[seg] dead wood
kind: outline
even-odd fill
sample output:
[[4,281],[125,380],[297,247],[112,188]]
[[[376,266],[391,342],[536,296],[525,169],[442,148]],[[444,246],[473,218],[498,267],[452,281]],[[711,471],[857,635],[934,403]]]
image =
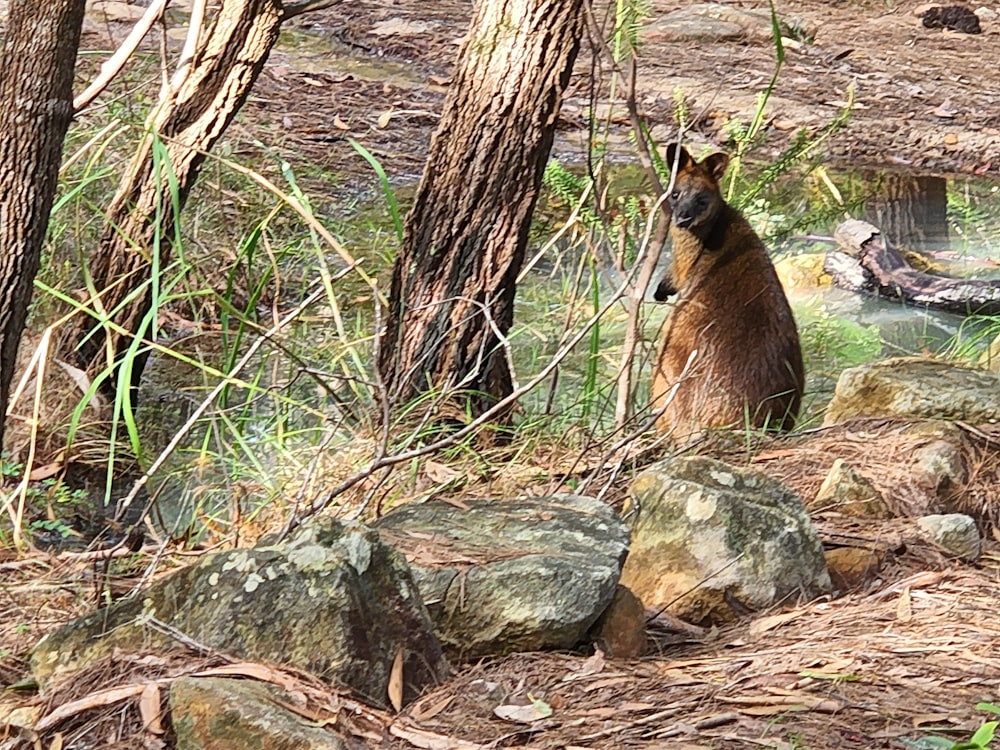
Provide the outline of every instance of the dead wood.
[[914,269],[898,249],[894,248],[875,226],[863,221],[850,219],[842,223],[834,233],[840,250],[828,253],[824,267],[838,286],[844,289],[872,294],[888,299],[901,301],[959,315],[991,315],[1000,313],[1000,280],[955,279],[938,276]]

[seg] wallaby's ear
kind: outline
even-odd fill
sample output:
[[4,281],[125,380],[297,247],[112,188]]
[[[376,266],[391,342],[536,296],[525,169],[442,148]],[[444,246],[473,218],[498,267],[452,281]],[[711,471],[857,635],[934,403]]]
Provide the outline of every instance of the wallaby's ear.
[[721,181],[728,167],[730,160],[730,156],[722,152],[717,152],[707,157],[706,157],[702,163],[717,183]]
[[678,171],[685,169],[688,164],[692,159],[686,149],[681,145],[677,143],[672,143],[668,145],[666,153],[666,166],[672,170],[674,165],[675,159],[678,159],[677,164]]

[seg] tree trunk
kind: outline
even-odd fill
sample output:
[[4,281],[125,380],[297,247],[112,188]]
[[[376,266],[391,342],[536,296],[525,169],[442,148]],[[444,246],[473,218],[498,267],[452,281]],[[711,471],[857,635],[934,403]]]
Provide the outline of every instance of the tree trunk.
[[947,183],[945,177],[908,175],[899,173],[888,173],[881,177],[881,188],[868,212],[868,218],[876,226],[880,227],[885,236],[897,245],[919,252],[938,249],[948,244],[947,201]]
[[57,184],[64,138],[72,118],[72,83],[85,6],[84,0],[11,0],[8,13],[6,34],[0,56],[0,447],[3,443],[4,418],[17,354]]
[[579,47],[583,26],[584,0],[481,0],[459,55],[459,60],[412,209],[407,218],[404,240],[394,266],[387,323],[381,338],[378,365],[390,407],[398,407],[425,394],[438,393],[457,414],[476,417],[513,391],[513,382],[503,343],[512,323],[516,277],[524,258],[530,222],[553,139],[559,109]]
[[[74,328],[63,339],[65,347],[76,347],[78,364],[94,379],[119,367],[136,337],[149,337],[155,321],[149,320],[156,280],[151,277],[156,264],[165,268],[171,255],[171,238],[175,235],[177,214],[183,207],[207,153],[224,132],[245,101],[277,39],[283,15],[280,0],[223,0],[191,61],[188,74],[178,84],[167,87],[148,120],[148,133],[109,206],[98,248],[92,256],[90,270],[95,288],[101,293],[100,306],[125,333],[97,323],[97,331],[85,340],[96,322],[81,314]],[[137,387],[149,349],[141,348],[130,366],[130,386]],[[116,376],[103,380],[102,391],[113,397],[117,387]],[[154,160],[153,149],[157,140],[161,140],[166,160]],[[171,178],[176,183],[176,202],[170,188]]]

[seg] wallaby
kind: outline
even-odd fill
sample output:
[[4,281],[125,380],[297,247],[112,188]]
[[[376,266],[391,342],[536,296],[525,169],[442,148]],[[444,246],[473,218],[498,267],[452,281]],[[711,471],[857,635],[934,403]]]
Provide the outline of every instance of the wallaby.
[[708,427],[752,426],[784,430],[793,428],[804,388],[804,372],[798,335],[791,309],[763,244],[741,213],[725,203],[719,186],[730,161],[725,153],[715,153],[697,163],[682,145],[670,144],[666,155],[668,165],[677,162],[677,174],[668,200],[672,215],[670,230],[673,252],[671,267],[654,292],[654,298],[662,302],[675,293],[679,296],[665,323],[652,385],[652,408],[665,410],[656,422],[659,433],[670,433],[679,440]]

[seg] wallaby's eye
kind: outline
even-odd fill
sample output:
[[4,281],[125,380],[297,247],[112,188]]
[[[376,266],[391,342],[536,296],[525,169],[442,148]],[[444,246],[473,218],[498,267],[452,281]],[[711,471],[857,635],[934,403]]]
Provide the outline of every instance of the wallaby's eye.
[[680,195],[680,191],[675,189],[670,194],[670,198],[671,200],[675,200],[679,199]]

